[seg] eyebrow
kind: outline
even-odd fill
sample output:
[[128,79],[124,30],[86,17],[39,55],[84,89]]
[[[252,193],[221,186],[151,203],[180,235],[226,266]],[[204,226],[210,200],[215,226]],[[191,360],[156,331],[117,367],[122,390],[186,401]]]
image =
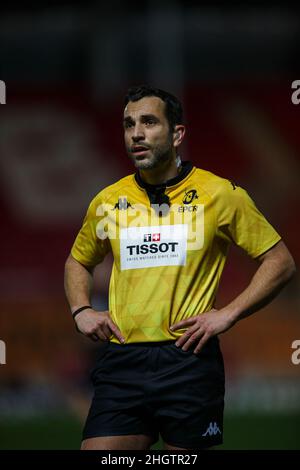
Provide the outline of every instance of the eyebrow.
[[[152,119],[158,121],[159,121],[158,117],[152,114],[144,114],[140,116],[141,121],[142,120]],[[130,116],[128,116],[124,118],[123,122],[132,122],[135,120]]]

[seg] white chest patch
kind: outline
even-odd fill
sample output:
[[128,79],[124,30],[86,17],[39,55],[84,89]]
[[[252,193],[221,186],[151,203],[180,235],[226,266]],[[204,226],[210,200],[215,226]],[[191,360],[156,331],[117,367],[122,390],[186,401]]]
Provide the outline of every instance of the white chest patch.
[[175,225],[153,226],[122,228],[120,235],[120,256],[121,270],[135,269],[161,266],[186,265],[187,246],[188,228],[188,224],[177,224]]

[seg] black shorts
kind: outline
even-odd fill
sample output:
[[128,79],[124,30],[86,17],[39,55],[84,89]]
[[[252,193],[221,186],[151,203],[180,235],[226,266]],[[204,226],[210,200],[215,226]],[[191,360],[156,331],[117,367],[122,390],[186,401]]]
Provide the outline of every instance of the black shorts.
[[218,338],[213,336],[198,354],[194,354],[192,349],[186,352],[176,346],[174,342],[146,343],[137,343],[125,345],[106,343],[100,349],[96,365],[91,374],[91,378],[95,391],[83,433],[83,439],[102,436],[145,434],[153,437],[153,443],[157,441],[160,433],[164,442],[175,446],[192,449],[207,448],[222,443],[224,396],[224,366]]

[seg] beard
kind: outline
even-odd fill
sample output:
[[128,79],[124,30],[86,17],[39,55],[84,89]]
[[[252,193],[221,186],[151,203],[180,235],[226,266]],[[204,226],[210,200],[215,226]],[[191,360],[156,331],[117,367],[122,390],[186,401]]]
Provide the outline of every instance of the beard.
[[133,153],[132,153],[130,148],[127,148],[127,153],[129,157],[132,161],[137,169],[142,170],[149,170],[154,169],[158,167],[162,164],[167,162],[172,159],[172,149],[171,140],[164,145],[158,145],[153,148],[149,148],[146,155],[142,156],[137,156]]

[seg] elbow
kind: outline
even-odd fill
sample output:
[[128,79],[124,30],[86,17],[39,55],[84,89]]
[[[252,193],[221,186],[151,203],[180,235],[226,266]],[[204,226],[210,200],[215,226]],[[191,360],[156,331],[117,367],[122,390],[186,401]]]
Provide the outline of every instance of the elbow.
[[271,272],[273,271],[274,278],[277,285],[282,287],[286,284],[292,279],[296,272],[296,265],[294,260],[291,254],[283,242],[281,241],[273,248],[263,255],[260,259],[261,263],[266,263]]
[[297,271],[296,265],[293,259],[292,258],[292,262],[289,268],[289,279],[293,278],[295,275]]
[[292,256],[290,254],[287,260],[286,260],[283,272],[283,279],[284,283],[288,283],[294,276],[295,275],[297,270],[295,262]]

